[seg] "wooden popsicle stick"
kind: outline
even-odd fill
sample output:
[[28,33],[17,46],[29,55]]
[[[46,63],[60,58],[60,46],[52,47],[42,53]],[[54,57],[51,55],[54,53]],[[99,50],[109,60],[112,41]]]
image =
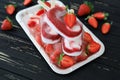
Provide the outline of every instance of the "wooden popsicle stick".
[[45,3],[40,0],[38,0],[38,4],[40,4],[40,6],[41,6],[48,11],[50,9]]
[[55,5],[55,1],[57,0],[52,0],[50,1],[51,3],[51,7],[52,9]]

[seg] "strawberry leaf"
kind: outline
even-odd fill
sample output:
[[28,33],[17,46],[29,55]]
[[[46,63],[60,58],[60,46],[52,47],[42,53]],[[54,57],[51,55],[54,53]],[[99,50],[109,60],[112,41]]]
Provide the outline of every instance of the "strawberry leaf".
[[59,66],[62,59],[63,59],[64,53],[61,53],[58,59],[58,64]]

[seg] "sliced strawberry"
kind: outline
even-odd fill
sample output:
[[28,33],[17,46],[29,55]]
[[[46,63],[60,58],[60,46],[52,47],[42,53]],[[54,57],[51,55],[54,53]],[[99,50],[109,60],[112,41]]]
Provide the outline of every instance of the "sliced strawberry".
[[73,65],[74,65],[75,62],[73,58],[69,56],[65,55],[65,57],[64,55],[60,62],[61,69],[62,68],[67,68]]
[[76,22],[76,18],[75,14],[71,13],[67,13],[64,17],[64,20],[65,24],[71,28],[73,27],[73,26]]
[[45,4],[49,7],[51,7],[51,4],[50,3],[46,1]]
[[6,8],[6,12],[10,15],[12,15],[15,11],[16,8],[15,7],[13,4],[10,4],[5,7]]
[[1,30],[11,30],[12,28],[12,24],[9,18],[5,18],[7,19],[4,19],[1,26]]
[[27,6],[32,3],[32,0],[24,0],[23,5],[26,6]]
[[54,49],[52,44],[46,44],[45,47],[45,52],[49,55],[53,53]]
[[84,51],[83,53],[76,57],[76,60],[77,62],[85,60],[89,57],[88,56]]
[[28,26],[31,28],[35,27],[37,23],[35,22],[37,21],[31,20],[28,21]]
[[103,24],[101,28],[101,30],[102,34],[106,34],[110,31],[111,25],[111,24],[107,22]]
[[93,54],[99,51],[99,50],[101,46],[100,44],[94,41],[90,43],[89,42],[87,49],[89,53],[89,54]]
[[45,13],[46,10],[45,9],[41,9],[36,13],[37,16],[41,16],[44,12]]
[[89,43],[93,41],[93,39],[91,35],[87,32],[84,32],[83,36],[83,40]]

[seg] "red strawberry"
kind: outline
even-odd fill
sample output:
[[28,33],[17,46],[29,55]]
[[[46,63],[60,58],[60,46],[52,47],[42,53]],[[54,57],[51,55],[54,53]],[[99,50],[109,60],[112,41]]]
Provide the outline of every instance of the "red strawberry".
[[94,42],[89,43],[87,47],[88,52],[91,54],[98,52],[100,48],[101,47],[99,43],[92,41]]
[[55,50],[53,53],[53,54],[50,55],[50,59],[52,63],[57,65],[57,64],[59,60],[58,59],[61,53],[60,54],[59,50]]
[[51,7],[51,4],[50,3],[46,1],[45,4],[49,7]]
[[97,12],[92,15],[97,19],[103,20],[102,19],[106,20],[109,15],[108,13],[102,12]]
[[76,60],[77,62],[82,61],[88,58],[88,56],[84,51],[83,53],[76,57]]
[[71,13],[67,13],[64,17],[64,21],[68,27],[69,26],[71,29],[73,26],[76,22],[76,18],[75,14]]
[[39,33],[35,35],[35,38],[39,45],[43,47],[44,47],[44,43],[42,42],[40,34]]
[[31,19],[31,20],[28,21],[28,26],[31,28],[35,27],[37,23],[35,22],[37,21],[35,21]]
[[92,27],[96,29],[98,26],[98,22],[93,16],[89,16],[88,18],[88,22]]
[[53,50],[53,45],[51,44],[46,44],[45,47],[45,52],[49,55],[53,53],[54,49]]
[[10,4],[5,7],[6,8],[6,12],[10,15],[12,15],[15,11],[16,8],[15,7],[13,4]]
[[11,30],[12,28],[12,24],[9,18],[7,18],[2,22],[1,29],[2,30]]
[[63,55],[61,62],[60,60],[60,64],[61,68],[67,68],[73,65],[75,62],[73,58],[69,56],[65,55],[64,57]]
[[45,9],[41,9],[35,14],[38,16],[42,15],[45,11]]
[[106,34],[110,31],[111,25],[111,24],[107,22],[103,24],[101,30],[102,33],[105,34]]
[[78,13],[79,16],[83,16],[89,14],[92,10],[93,12],[94,5],[93,7],[92,3],[85,1],[84,3],[79,6]]
[[87,32],[84,32],[83,36],[83,40],[89,43],[93,41],[93,39],[91,35]]
[[26,6],[28,6],[31,2],[32,4],[32,0],[24,0],[23,5]]

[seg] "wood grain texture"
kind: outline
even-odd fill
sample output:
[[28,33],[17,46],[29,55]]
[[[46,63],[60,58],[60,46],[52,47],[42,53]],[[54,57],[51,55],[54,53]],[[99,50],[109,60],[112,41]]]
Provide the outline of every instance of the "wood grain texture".
[[[27,36],[23,30],[17,22],[15,18],[16,13],[21,10],[25,8],[27,8],[36,4],[37,0],[33,0],[33,2],[30,6],[26,6],[26,7],[22,5],[23,0],[0,0],[0,26],[1,24],[1,23],[6,16],[10,17],[13,21],[14,25],[12,30],[10,31],[1,31],[0,29],[0,80],[49,80],[94,80],[120,80],[119,75],[120,77],[120,42],[119,44],[120,38],[120,33],[119,35],[120,29],[120,5],[119,7],[120,1],[118,0],[87,0],[90,1],[95,5],[95,12],[100,11],[104,11],[109,13],[110,15],[108,21],[112,21],[113,23],[109,34],[105,35],[102,35],[100,31],[101,25],[102,25],[104,21],[99,21],[99,24],[98,29],[94,30],[96,29],[91,28],[88,24],[84,19],[86,17],[77,17],[105,44],[106,49],[103,55],[95,60],[82,67],[71,73],[67,75],[60,75],[53,72],[35,47]],[[68,5],[76,10],[76,13],[79,6],[84,0],[61,0],[64,4]],[[15,15],[9,16],[5,11],[4,6],[11,3],[13,4],[17,4],[17,8],[14,14]]]

